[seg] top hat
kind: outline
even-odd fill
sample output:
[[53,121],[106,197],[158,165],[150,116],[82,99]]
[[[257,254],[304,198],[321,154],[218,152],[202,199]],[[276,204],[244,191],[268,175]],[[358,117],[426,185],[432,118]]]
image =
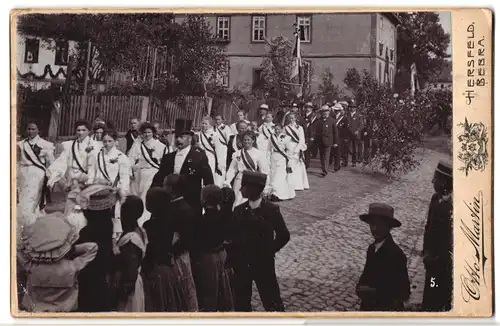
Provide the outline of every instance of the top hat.
[[390,227],[401,227],[401,222],[394,218],[394,209],[392,206],[382,203],[373,203],[369,205],[369,210],[367,214],[360,215],[360,219],[366,223],[370,223],[373,217],[376,216],[382,217],[386,221]]
[[178,137],[186,134],[193,135],[193,132],[191,131],[192,125],[192,120],[182,119],[176,119],[175,124],[175,137]]
[[265,186],[266,184],[267,179],[267,175],[259,172],[245,171],[244,170],[242,177],[242,184],[249,184],[261,186]]
[[436,173],[439,173],[447,177],[451,178],[453,177],[453,173],[452,164],[449,162],[442,160],[440,160],[436,168]]

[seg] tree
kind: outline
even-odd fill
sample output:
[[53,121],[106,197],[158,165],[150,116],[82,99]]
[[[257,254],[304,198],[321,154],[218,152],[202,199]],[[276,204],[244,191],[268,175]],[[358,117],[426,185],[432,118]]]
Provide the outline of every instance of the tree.
[[322,75],[322,82],[319,86],[318,92],[323,98],[325,102],[332,102],[338,99],[343,93],[339,86],[333,83],[334,79],[334,75],[329,68],[325,69]]
[[415,63],[417,68],[418,73],[423,82],[427,82],[440,73],[442,64],[447,55],[447,51],[450,41],[450,35],[445,32],[439,21],[439,15],[434,12],[419,12],[407,13],[401,12],[398,15],[402,23],[398,29],[397,56],[397,65],[400,72],[398,83],[400,88],[409,89],[409,76],[411,64]]
[[357,92],[359,87],[360,87],[361,81],[361,77],[357,69],[355,68],[351,68],[347,70],[344,80],[344,82],[348,89],[355,93]]

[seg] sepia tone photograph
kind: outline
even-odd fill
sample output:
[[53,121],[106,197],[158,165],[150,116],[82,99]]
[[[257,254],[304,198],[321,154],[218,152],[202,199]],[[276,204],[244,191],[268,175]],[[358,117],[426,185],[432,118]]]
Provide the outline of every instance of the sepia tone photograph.
[[[454,121],[453,94],[452,11],[343,12],[229,11],[181,13],[173,12],[124,12],[68,13],[17,13],[12,20],[13,114],[16,203],[12,213],[14,277],[12,314],[49,313],[147,313],[224,312],[453,312],[455,292],[474,294],[467,278],[457,290],[454,269],[454,205],[453,174],[474,175],[488,166],[490,122]],[[463,223],[461,229],[472,244],[470,229]],[[473,80],[476,87],[481,86],[479,69]],[[466,99],[478,97],[477,91],[471,90]]]

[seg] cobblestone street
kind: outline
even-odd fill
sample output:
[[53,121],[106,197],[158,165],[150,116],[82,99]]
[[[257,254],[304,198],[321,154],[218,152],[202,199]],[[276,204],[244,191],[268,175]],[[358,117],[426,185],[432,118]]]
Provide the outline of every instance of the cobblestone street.
[[[419,151],[422,158],[421,164],[417,169],[399,178],[392,180],[367,169],[347,167],[336,173],[331,173],[325,178],[318,177],[319,166],[313,165],[309,174],[311,190],[300,192],[294,200],[280,203],[282,213],[291,233],[291,241],[277,254],[276,261],[278,279],[287,312],[352,311],[359,309],[359,300],[355,293],[355,287],[364,265],[369,244],[373,241],[368,225],[359,220],[359,215],[366,212],[371,202],[385,202],[395,207],[395,215],[402,223],[402,227],[393,230],[392,234],[396,242],[408,257],[408,270],[411,283],[411,295],[408,304],[418,304],[422,301],[425,273],[420,253],[423,243],[423,235],[428,207],[433,191],[431,182],[435,167],[440,159],[449,159],[449,154],[427,149]],[[257,291],[254,286],[253,303],[254,311],[263,311]]]

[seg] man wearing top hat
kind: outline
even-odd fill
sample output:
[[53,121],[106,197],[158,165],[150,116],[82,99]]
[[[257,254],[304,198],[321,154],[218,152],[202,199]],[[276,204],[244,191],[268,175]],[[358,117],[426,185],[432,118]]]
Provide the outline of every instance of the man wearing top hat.
[[230,224],[230,255],[228,259],[234,272],[233,284],[234,292],[235,311],[251,311],[252,282],[255,281],[264,307],[266,311],[284,311],[284,305],[280,295],[280,291],[275,270],[275,254],[285,246],[291,238],[278,206],[262,198],[262,193],[266,185],[267,175],[257,172],[243,171],[241,190],[243,197],[248,198],[248,201],[235,207],[233,214],[233,219]]
[[177,150],[171,153],[164,155],[161,161],[159,170],[153,179],[151,187],[162,187],[165,177],[173,173],[185,176],[185,180],[187,185],[184,195],[185,200],[195,209],[201,211],[200,199],[203,180],[203,185],[213,184],[214,180],[212,172],[205,152],[198,147],[192,146],[194,133],[189,130],[183,130],[177,129],[175,132],[175,146]]
[[352,153],[352,166],[355,166],[356,164],[361,162],[362,150],[362,146],[361,135],[364,129],[364,125],[363,118],[358,111],[357,105],[353,101],[350,107],[350,111],[347,115],[348,125],[350,137],[350,142]]
[[394,210],[391,206],[381,203],[374,203],[369,205],[369,210],[367,214],[360,215],[360,219],[369,224],[370,230],[375,241],[368,248],[365,266],[356,288],[356,293],[361,299],[360,311],[399,311],[403,310],[405,301],[409,298],[410,292],[410,285],[407,268],[407,257],[397,244],[394,241],[390,233],[391,228],[400,227],[401,223],[394,217]]
[[313,137],[313,129],[312,127],[317,118],[317,114],[314,111],[314,107],[312,102],[307,102],[304,106],[305,112],[303,118],[304,125],[303,125],[306,141],[307,149],[305,152],[305,161],[306,169],[309,167],[310,163],[311,156],[316,156],[317,152],[317,148],[314,143],[314,141],[310,141],[311,137]]
[[330,151],[332,147],[338,147],[339,143],[339,135],[335,120],[330,116],[330,108],[325,105],[321,108],[321,117],[317,119],[313,126],[313,134],[309,140],[314,141],[319,150],[321,163],[322,173],[325,177],[328,173],[327,167],[329,162],[328,162],[330,155]]
[[451,310],[452,291],[453,285],[452,272],[453,232],[452,228],[453,224],[453,209],[452,192],[453,186],[452,167],[451,163],[444,161],[440,161],[437,166],[433,180],[432,180],[435,192],[431,200],[428,213],[428,217],[425,229],[423,246],[424,264],[426,271],[426,277],[422,307],[422,311],[447,311]]

